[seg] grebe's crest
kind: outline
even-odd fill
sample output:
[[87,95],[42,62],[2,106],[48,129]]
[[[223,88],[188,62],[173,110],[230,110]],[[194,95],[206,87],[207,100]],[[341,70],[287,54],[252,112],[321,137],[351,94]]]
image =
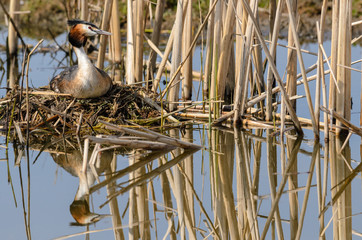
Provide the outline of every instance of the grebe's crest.
[[68,26],[74,26],[78,24],[81,24],[90,25],[90,26],[98,29],[98,27],[92,23],[87,22],[83,20],[75,19],[71,19],[73,20],[68,20],[67,22]]

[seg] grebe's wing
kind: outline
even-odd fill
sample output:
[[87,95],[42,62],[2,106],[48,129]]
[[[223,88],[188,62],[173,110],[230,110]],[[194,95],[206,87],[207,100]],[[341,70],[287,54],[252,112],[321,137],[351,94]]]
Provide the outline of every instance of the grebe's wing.
[[101,69],[100,69],[96,67],[95,67],[100,74],[101,74],[103,78],[107,78],[111,80],[111,79],[107,73]]
[[78,71],[78,66],[76,65],[66,69],[54,77],[50,82],[50,89],[56,92],[63,93],[67,92],[67,89],[71,89],[71,81],[75,79],[77,71]]

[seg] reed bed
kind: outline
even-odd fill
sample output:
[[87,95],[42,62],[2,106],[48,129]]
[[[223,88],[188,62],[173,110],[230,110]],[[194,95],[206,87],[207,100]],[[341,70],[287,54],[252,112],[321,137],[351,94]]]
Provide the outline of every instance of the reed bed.
[[[163,50],[160,43],[166,1],[149,2],[128,0],[123,2],[108,0],[98,6],[103,14],[86,14],[93,5],[85,1],[81,1],[79,12],[68,9],[70,16],[84,19],[95,23],[114,34],[109,42],[106,38],[93,40],[93,44],[99,44],[97,66],[101,68],[108,64],[116,84],[111,91],[100,99],[78,99],[40,89],[24,89],[23,84],[9,84],[7,94],[0,102],[0,117],[4,132],[9,136],[12,129],[23,146],[25,142],[22,132],[27,131],[27,138],[47,135],[80,135],[85,138],[83,145],[80,140],[75,144],[63,137],[63,143],[79,150],[82,163],[80,174],[84,174],[89,166],[97,178],[96,163],[110,150],[127,147],[129,156],[127,168],[115,172],[115,154],[109,162],[105,179],[89,187],[87,194],[91,194],[107,186],[107,198],[100,208],[109,204],[112,215],[113,232],[118,239],[148,239],[158,234],[157,216],[162,213],[168,224],[164,237],[190,239],[213,237],[217,239],[248,239],[285,238],[287,232],[281,204],[282,196],[289,200],[288,228],[292,239],[301,239],[311,189],[316,187],[318,196],[319,238],[323,239],[331,221],[335,235],[342,239],[352,239],[351,181],[359,174],[361,163],[353,169],[348,141],[352,132],[362,136],[362,129],[351,122],[351,65],[352,24],[352,1],[333,1],[329,12],[326,0],[321,3],[322,12],[315,36],[318,41],[318,53],[311,53],[302,49],[298,32],[301,18],[295,0],[269,1],[269,37],[262,31],[258,1],[210,0],[207,12],[195,21],[195,8],[192,0],[177,0],[174,23]],[[207,211],[202,198],[195,189],[193,154],[200,149],[208,153],[210,169],[211,210]],[[288,15],[288,47],[286,73],[279,72],[277,66],[279,32],[283,15]],[[261,141],[266,143],[267,172],[269,196],[260,196],[259,191],[260,181],[262,152]],[[193,143],[194,131],[184,123],[189,119],[203,123],[202,141],[209,140],[208,149]],[[194,46],[199,43],[206,50],[198,80],[193,79]],[[121,48],[121,37],[118,4],[127,4],[127,31],[125,51]],[[313,151],[306,153],[301,148],[303,131],[306,127],[314,131]],[[307,154],[311,159],[306,169],[308,176],[303,183],[299,178],[298,154]],[[331,17],[331,56],[327,56],[323,44],[326,27],[326,17]],[[128,192],[128,203],[123,215],[128,211],[128,225],[122,225],[122,214],[116,199]],[[32,52],[36,50],[36,46],[31,53],[24,51],[22,78],[26,78]],[[309,119],[298,116],[297,101],[308,107]],[[316,64],[307,67],[301,52],[317,56]],[[259,210],[264,199],[268,199],[270,206],[265,216]],[[158,176],[160,180],[162,197],[156,195],[154,180]],[[320,130],[324,130],[325,146],[319,144]],[[305,96],[297,96],[297,87],[303,85]],[[309,87],[310,81],[316,81],[315,94]],[[147,126],[155,126],[162,134],[149,130]],[[326,77],[329,73],[329,89],[326,88]],[[313,76],[307,74],[317,68],[317,74]],[[128,177],[127,181],[115,184],[123,177]],[[148,36],[147,27],[152,28],[152,36]],[[12,25],[18,24],[11,13]],[[324,214],[332,207],[332,216]],[[327,189],[328,178],[333,189]],[[128,236],[124,233],[123,228],[128,228]],[[236,194],[232,187],[236,180]],[[178,127],[184,127],[181,135]],[[316,184],[311,184],[316,175]],[[328,193],[332,199],[327,202]],[[67,156],[69,151],[62,151]]]
[[[319,138],[320,126],[320,107],[321,92],[323,88],[323,108],[335,111],[348,121],[350,117],[350,80],[352,25],[351,3],[341,6],[335,0],[332,5],[332,11],[327,11],[325,0],[321,5],[322,13],[315,37],[319,42],[320,48],[315,66],[317,67],[315,100],[313,105],[309,82],[308,72],[304,63],[298,33],[299,25],[299,17],[295,1],[289,0],[269,3],[269,47],[267,43],[268,37],[262,34],[257,1],[230,1],[228,5],[223,1],[211,1],[206,16],[199,15],[199,21],[194,21],[197,8],[192,2],[177,0],[175,20],[164,51],[159,49],[160,39],[165,37],[162,35],[162,18],[165,13],[165,1],[158,1],[155,6],[149,2],[140,1],[134,2],[127,1],[127,34],[125,59],[121,58],[122,51],[118,8],[120,3],[116,1],[105,1],[103,5],[97,5],[103,14],[93,10],[94,6],[87,1],[82,1],[75,10],[69,2],[67,6],[68,17],[82,18],[100,25],[102,29],[111,31],[113,35],[110,41],[103,35],[99,40],[99,51],[96,64],[103,69],[106,58],[112,70],[113,76],[118,85],[127,85],[135,83],[142,85],[147,89],[151,87],[152,94],[145,96],[157,102],[161,106],[160,115],[175,111],[180,106],[193,99],[203,101],[203,113],[211,115],[209,121],[215,121],[220,124],[229,118],[236,127],[250,118],[249,108],[256,107],[261,110],[253,113],[252,117],[272,123],[278,111],[281,115],[281,131],[286,120],[285,114],[289,115],[297,133],[303,133],[295,102],[303,100],[293,99],[297,91],[297,79],[302,78],[301,82],[304,87],[310,119],[315,137]],[[285,83],[276,67],[277,47],[283,11],[288,13],[288,51]],[[204,39],[206,58],[199,73],[203,96],[201,97],[194,87],[192,63],[195,46],[200,39]],[[325,22],[326,17],[332,19],[331,35],[332,39],[331,57],[329,61],[323,49],[323,37],[326,31]],[[10,53],[16,51],[14,44],[14,27],[17,23],[17,16],[9,14],[12,24],[9,24],[9,45]],[[223,115],[222,108],[230,103],[233,114]],[[276,82],[281,95],[279,111],[277,96],[273,88]],[[165,67],[171,54],[170,72],[165,74]],[[325,89],[325,76],[330,73],[329,89]],[[11,12],[17,9],[16,1],[11,1]],[[146,28],[152,29],[152,34],[150,38],[145,34]],[[151,49],[148,60],[143,60],[147,49]],[[123,61],[125,61],[125,75],[121,78]],[[160,65],[155,63],[157,54],[161,59]],[[324,60],[328,63],[328,72],[324,70]],[[167,86],[161,86],[161,78],[165,80]],[[337,126],[341,128],[344,124],[337,120]],[[324,113],[323,117],[326,125],[328,116]],[[298,63],[301,73],[296,73]],[[12,83],[8,86],[12,88],[16,86]],[[329,94],[329,101],[327,102],[327,90]],[[256,102],[251,99],[262,98]],[[183,109],[187,113],[192,109]],[[96,38],[93,44],[98,44]],[[200,121],[204,116],[200,115]]]

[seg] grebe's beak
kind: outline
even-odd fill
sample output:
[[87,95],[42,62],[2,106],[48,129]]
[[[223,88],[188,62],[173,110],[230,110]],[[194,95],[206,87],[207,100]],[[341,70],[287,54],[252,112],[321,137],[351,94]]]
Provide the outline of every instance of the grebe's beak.
[[97,29],[93,29],[93,31],[97,33],[99,35],[113,35],[111,33],[103,30]]

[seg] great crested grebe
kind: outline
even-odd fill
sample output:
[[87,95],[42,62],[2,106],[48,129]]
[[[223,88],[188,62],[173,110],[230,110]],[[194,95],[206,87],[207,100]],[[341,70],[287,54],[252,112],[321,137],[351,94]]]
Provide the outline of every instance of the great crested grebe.
[[106,72],[94,66],[88,57],[83,48],[86,43],[88,37],[91,37],[97,35],[111,35],[111,33],[102,30],[93,24],[85,21],[74,19],[76,20],[68,20],[68,24],[71,28],[68,35],[68,39],[73,48],[78,60],[78,65],[73,66],[63,71],[52,79],[50,82],[50,88],[55,92],[72,94],[71,95],[76,98],[94,98],[99,97],[107,93],[112,86],[112,81]]

